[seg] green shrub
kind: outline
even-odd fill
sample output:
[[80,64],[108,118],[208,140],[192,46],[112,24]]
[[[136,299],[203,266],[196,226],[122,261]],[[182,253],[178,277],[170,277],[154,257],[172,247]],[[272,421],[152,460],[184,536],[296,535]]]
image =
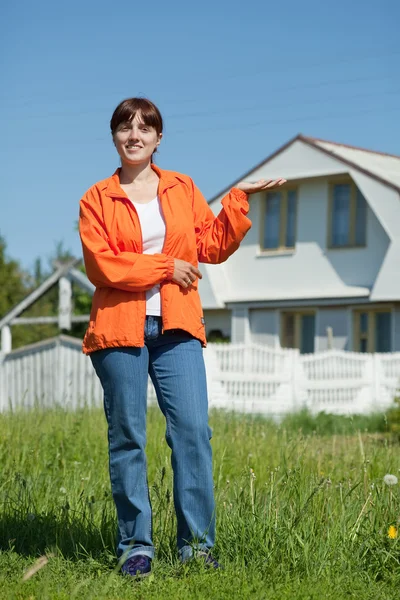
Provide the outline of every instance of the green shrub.
[[395,434],[400,437],[400,397],[396,397],[395,399],[393,408],[390,409],[387,414],[388,428],[391,433]]
[[[381,433],[389,431],[387,418],[384,413],[377,413],[369,415],[337,415],[321,412],[315,415],[311,414],[308,410],[304,409],[302,411],[285,416],[282,421],[281,426],[290,431],[300,431],[306,435],[314,433],[322,436],[335,434],[340,435],[352,434],[358,431],[373,433]],[[400,406],[398,409],[398,422],[400,425]]]

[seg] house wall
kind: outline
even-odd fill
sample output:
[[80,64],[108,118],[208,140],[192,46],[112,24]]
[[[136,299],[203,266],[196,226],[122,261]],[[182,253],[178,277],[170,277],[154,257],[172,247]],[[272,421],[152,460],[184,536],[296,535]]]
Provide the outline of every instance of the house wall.
[[347,285],[363,286],[372,288],[383,262],[390,243],[387,235],[372,209],[368,207],[367,213],[366,248],[342,249],[326,249],[326,255],[331,264],[343,282]]
[[220,303],[218,301],[214,292],[212,284],[209,275],[209,271],[206,269],[204,264],[199,266],[200,270],[202,274],[202,278],[198,280],[198,289],[200,296],[202,307],[204,312],[208,309],[216,309],[220,307]]
[[355,171],[351,173],[354,180],[361,191],[369,200],[372,209],[379,219],[383,227],[392,241],[391,245],[388,251],[385,255],[382,267],[377,277],[371,292],[371,301],[388,301],[392,300],[397,301],[400,299],[400,279],[398,275],[400,267],[400,196],[398,192],[359,172]]
[[400,197],[399,192],[391,188],[381,184],[380,182],[357,170],[350,170],[350,175],[365,197],[369,199],[370,204],[375,213],[379,218],[384,228],[392,239],[399,236],[398,229],[398,225],[400,221]]
[[[326,350],[328,346],[327,333],[327,327],[331,327],[333,336],[332,343],[332,348],[349,350],[349,341],[351,334],[351,313],[347,307],[332,308],[330,307],[322,307],[316,310],[316,320],[315,351],[321,351]],[[249,317],[251,336],[251,340],[257,343],[262,343],[274,347],[280,347],[280,334],[281,310],[275,309],[262,308],[262,309],[249,309]]]
[[202,273],[202,277],[199,281],[198,288],[202,304],[203,310],[212,310],[224,308],[223,298],[230,294],[230,282],[227,278],[223,265],[219,264],[216,265],[203,263],[198,265],[199,269]]
[[[256,181],[262,178],[269,179],[273,179],[284,177],[288,180],[292,180],[338,174],[346,172],[348,169],[342,162],[306,144],[299,140],[297,140],[286,149],[255,170],[246,178],[250,181]],[[210,205],[216,215],[220,209],[220,201],[224,195],[224,193],[214,199]]]
[[388,237],[372,210],[368,208],[367,225],[367,247],[359,249],[343,249],[331,250],[327,249],[328,216],[328,193],[329,187],[327,178],[302,182],[298,187],[298,201],[296,246],[295,250],[284,253],[262,253],[260,249],[264,195],[258,194],[251,197],[249,217],[253,221],[253,226],[238,249],[222,267],[231,285],[234,296],[228,300],[257,298],[267,300],[301,298],[340,297],[348,295],[347,286],[357,286],[366,288],[364,294],[361,289],[358,296],[367,295],[376,278],[389,245]]
[[249,315],[251,339],[254,342],[268,345],[274,347],[279,347],[280,343],[279,341],[280,331],[279,325],[280,321],[279,310],[263,309],[249,309]]
[[233,308],[232,312],[231,331],[231,339],[232,343],[248,342],[250,338],[249,316],[248,309],[239,307],[241,308]]
[[332,327],[332,346],[334,349],[349,350],[351,345],[350,343],[351,331],[351,311],[346,307],[335,308],[325,307],[319,309],[316,318],[316,328],[315,351],[323,351],[328,349],[327,327]]
[[207,337],[212,331],[219,330],[221,331],[224,337],[231,337],[231,310],[204,310],[204,313],[206,332]]
[[400,305],[384,304],[373,304],[369,305],[364,303],[359,305],[346,307],[334,308],[324,307],[319,309],[316,322],[317,327],[316,334],[316,351],[322,351],[327,349],[327,343],[326,328],[330,326],[333,331],[333,348],[354,351],[353,334],[353,323],[354,311],[364,307],[368,310],[369,307],[383,308],[387,306],[388,310],[392,310],[392,351],[396,352],[400,351]]
[[[282,311],[293,310],[303,310],[306,306],[297,307],[293,306],[280,309],[276,308],[253,308],[243,307],[235,308],[231,311],[225,310],[205,311],[206,319],[206,330],[208,335],[210,331],[217,329],[222,330],[224,336],[230,336],[232,342],[237,343],[248,341],[262,344],[276,348],[280,348],[280,327]],[[327,327],[332,327],[332,349],[353,351],[353,312],[363,306],[368,307],[367,303],[353,306],[324,306],[316,307],[310,303],[310,308],[315,309],[315,352],[321,352],[328,349]],[[392,336],[392,351],[400,352],[400,304],[396,304],[393,309]],[[384,305],[374,305],[379,308]]]

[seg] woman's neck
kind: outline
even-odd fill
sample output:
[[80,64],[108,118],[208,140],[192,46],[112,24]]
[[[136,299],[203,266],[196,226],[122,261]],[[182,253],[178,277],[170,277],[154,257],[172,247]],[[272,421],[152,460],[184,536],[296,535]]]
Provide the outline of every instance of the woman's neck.
[[133,165],[122,162],[120,174],[120,183],[125,185],[135,183],[139,184],[143,184],[152,179],[156,175],[151,167],[151,163],[150,162],[143,164]]

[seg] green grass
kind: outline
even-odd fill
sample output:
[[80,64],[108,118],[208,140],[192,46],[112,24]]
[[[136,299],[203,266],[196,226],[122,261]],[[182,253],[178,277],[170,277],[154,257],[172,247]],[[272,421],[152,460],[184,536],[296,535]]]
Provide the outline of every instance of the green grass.
[[[399,485],[388,487],[382,481],[387,472],[399,476],[400,462],[399,443],[386,432],[386,420],[381,416],[346,418],[301,414],[286,418],[279,426],[263,418],[218,412],[212,413],[215,489],[218,510],[216,555],[226,567],[222,572],[207,572],[199,565],[182,566],[177,560],[169,451],[164,440],[164,422],[158,410],[151,407],[148,418],[148,457],[157,555],[152,576],[141,582],[126,580],[117,573],[114,556],[115,514],[109,488],[105,421],[101,410],[69,413],[60,410],[0,415],[0,599],[141,599],[145,600],[178,599],[349,599],[393,599],[397,597],[400,583],[400,538],[388,539],[388,527],[400,523]],[[48,563],[28,580],[23,582],[23,574],[43,555],[49,555]]]

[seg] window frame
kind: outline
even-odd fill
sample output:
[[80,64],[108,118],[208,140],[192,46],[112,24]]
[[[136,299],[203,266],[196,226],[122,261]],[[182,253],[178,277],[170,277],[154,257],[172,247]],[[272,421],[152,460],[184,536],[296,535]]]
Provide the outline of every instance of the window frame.
[[367,335],[362,338],[367,340],[367,349],[366,353],[376,353],[376,321],[375,316],[379,313],[388,313],[391,315],[390,330],[390,350],[387,352],[393,352],[394,307],[391,305],[384,307],[358,307],[353,310],[352,320],[353,322],[353,351],[361,353],[360,346],[361,336],[359,318],[358,318],[362,313],[366,313],[368,317]]
[[[298,201],[298,186],[283,186],[275,189],[267,190],[262,195],[262,203],[260,225],[260,250],[262,254],[291,253],[295,251],[297,240]],[[281,193],[282,195],[280,210],[279,239],[279,245],[275,248],[267,248],[264,246],[265,234],[265,227],[267,216],[267,201],[268,195],[273,193]],[[288,193],[292,191],[296,192],[294,229],[294,246],[286,246],[287,225],[288,217]]]
[[[327,231],[327,247],[329,250],[356,249],[365,248],[367,244],[368,204],[366,198],[358,188],[352,179],[348,178],[341,178],[339,179],[332,179],[329,181],[328,208]],[[333,245],[332,241],[333,239],[333,218],[334,196],[334,188],[338,185],[350,185],[350,212],[349,235],[349,243],[345,245]],[[357,190],[361,193],[366,204],[364,243],[362,244],[356,244],[356,219],[357,197]]]
[[[315,322],[314,320],[315,331],[316,333],[316,328],[317,310],[313,308],[306,308],[308,309],[294,310],[282,310],[280,313],[280,342],[281,348],[293,348],[284,344],[284,333],[285,317],[288,315],[294,316],[294,349],[301,350],[301,318],[304,316],[314,316]],[[315,335],[314,333],[314,353],[315,351]]]

